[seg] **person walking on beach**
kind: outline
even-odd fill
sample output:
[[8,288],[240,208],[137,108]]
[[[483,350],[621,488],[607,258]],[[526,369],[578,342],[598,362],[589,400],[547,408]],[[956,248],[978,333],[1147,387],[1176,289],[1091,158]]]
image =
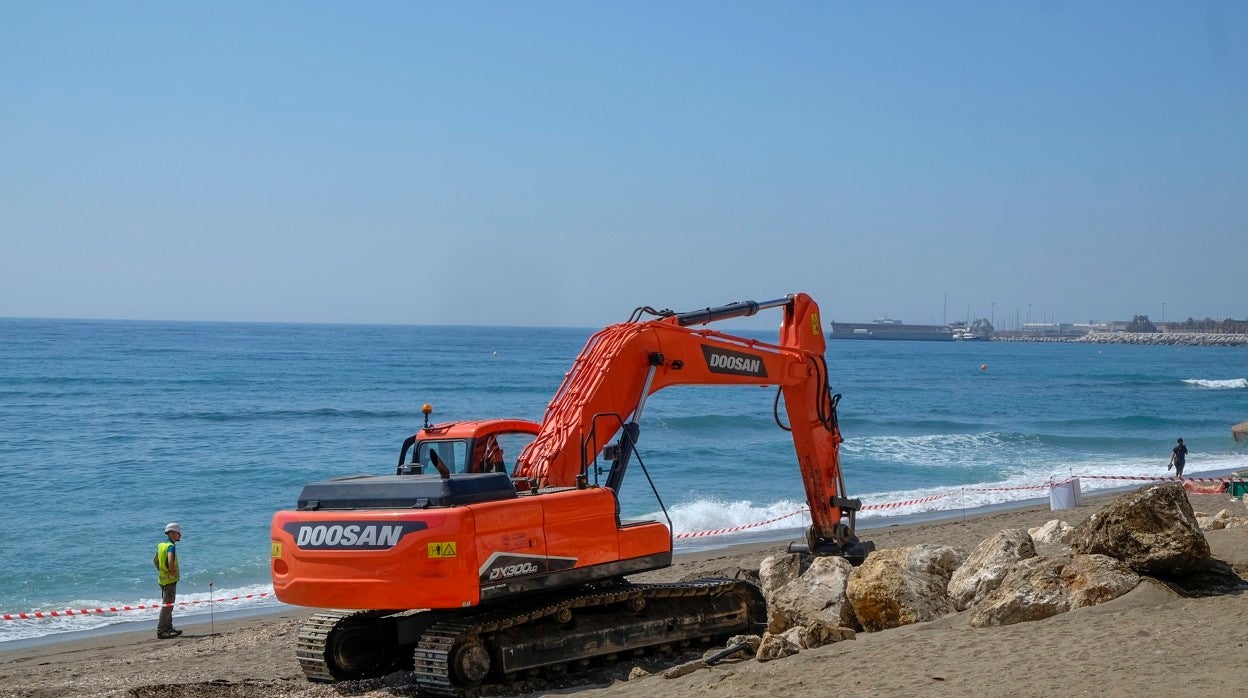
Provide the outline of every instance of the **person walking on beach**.
[[162,605],[157,626],[157,639],[174,638],[182,634],[182,631],[173,627],[172,612],[176,596],[176,586],[180,576],[175,544],[181,539],[182,533],[180,525],[176,522],[169,522],[164,529],[169,540],[159,543],[153,561],[158,571],[158,581],[162,594]]
[[1169,467],[1175,469],[1177,477],[1182,478],[1185,465],[1185,460],[1188,450],[1182,438],[1177,438],[1177,444],[1172,450],[1172,456],[1170,462]]

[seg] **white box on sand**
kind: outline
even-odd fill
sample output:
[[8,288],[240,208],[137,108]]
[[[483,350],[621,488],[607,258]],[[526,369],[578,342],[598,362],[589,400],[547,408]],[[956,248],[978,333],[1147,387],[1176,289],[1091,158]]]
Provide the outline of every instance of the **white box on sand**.
[[1052,484],[1050,488],[1050,504],[1051,510],[1065,509],[1081,505],[1082,501],[1080,485],[1078,478],[1072,478],[1066,482]]

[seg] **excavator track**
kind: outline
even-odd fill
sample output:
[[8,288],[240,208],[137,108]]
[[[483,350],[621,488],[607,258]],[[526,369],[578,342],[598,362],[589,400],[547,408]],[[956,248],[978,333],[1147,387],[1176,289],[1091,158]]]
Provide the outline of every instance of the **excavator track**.
[[391,665],[392,653],[385,650],[383,633],[378,632],[382,619],[394,611],[370,611],[324,610],[311,615],[300,628],[297,638],[296,657],[306,677],[311,681],[330,682],[368,678],[384,674]]
[[699,641],[708,642],[735,634],[760,632],[765,623],[765,603],[756,587],[746,582],[727,580],[706,580],[693,582],[649,585],[625,584],[557,599],[533,599],[498,609],[487,609],[468,615],[445,615],[425,629],[413,653],[415,679],[423,694],[451,696],[473,695],[482,686],[544,673],[550,678],[587,665],[594,659],[607,660],[657,647],[664,649]]

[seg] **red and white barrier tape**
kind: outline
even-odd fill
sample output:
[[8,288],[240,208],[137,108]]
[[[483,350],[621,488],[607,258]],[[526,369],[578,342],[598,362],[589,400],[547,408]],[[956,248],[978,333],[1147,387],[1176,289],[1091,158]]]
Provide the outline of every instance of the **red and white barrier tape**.
[[1204,483],[1219,483],[1242,482],[1248,481],[1248,479],[1235,477],[1208,478],[1204,477],[1190,477],[1180,478],[1176,476],[1126,476],[1104,475],[1080,475],[1062,480],[1043,484],[993,488],[961,488],[967,491],[1003,491],[1041,489],[1047,489],[1053,485],[1070,483],[1075,479],[1093,479],[1116,480],[1189,482]]
[[861,508],[861,511],[890,509],[934,501],[947,497],[949,493],[943,493],[935,495],[906,501],[866,505]]
[[30,620],[77,616],[109,614],[130,611],[157,609],[167,606],[172,607],[176,606],[181,607],[212,602],[219,602],[245,600],[273,596],[270,592],[245,595],[223,598],[178,602],[171,604],[148,604],[130,605],[115,607],[102,607],[91,609],[71,609],[59,611],[37,611],[26,613],[0,614],[0,620],[10,621],[15,620]]
[[967,491],[989,492],[998,491],[1012,491],[1025,490],[1046,489],[1055,484],[1065,484],[1071,482],[1071,478],[1063,481],[1041,484],[991,488],[978,488],[968,487],[959,489]]
[[809,510],[803,508],[775,518],[760,522],[727,528],[686,533],[675,534],[673,537],[677,539],[681,539],[707,537],[745,530],[758,527],[786,519]]
[[1242,482],[1248,482],[1248,479],[1237,477],[1221,477],[1217,478],[1195,477],[1186,477],[1180,478],[1176,476],[1125,476],[1103,475],[1081,475],[1080,478],[1087,479],[1128,480],[1138,481],[1211,482],[1225,483]]

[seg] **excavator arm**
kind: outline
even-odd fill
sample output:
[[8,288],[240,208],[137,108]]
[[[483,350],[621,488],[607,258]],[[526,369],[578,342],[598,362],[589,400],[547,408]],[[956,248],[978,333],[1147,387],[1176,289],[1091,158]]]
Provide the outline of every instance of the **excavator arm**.
[[[836,419],[836,397],[830,391],[824,354],[825,344],[817,304],[806,294],[796,294],[764,303],[745,302],[683,313],[639,308],[630,321],[605,328],[591,337],[549,405],[536,439],[521,454],[513,477],[533,481],[537,487],[570,487],[586,481],[588,468],[606,449],[613,464],[606,485],[618,492],[637,434],[647,396],[672,385],[776,385],[781,391],[813,522],[805,548],[810,552],[844,554],[846,547],[857,543],[852,527],[859,502],[845,498],[838,453],[842,439]],[[778,344],[692,327],[735,317],[749,316],[770,307],[783,309]],[[620,441],[607,450],[610,441],[619,433]],[[657,318],[641,321],[641,315],[648,312]]]

